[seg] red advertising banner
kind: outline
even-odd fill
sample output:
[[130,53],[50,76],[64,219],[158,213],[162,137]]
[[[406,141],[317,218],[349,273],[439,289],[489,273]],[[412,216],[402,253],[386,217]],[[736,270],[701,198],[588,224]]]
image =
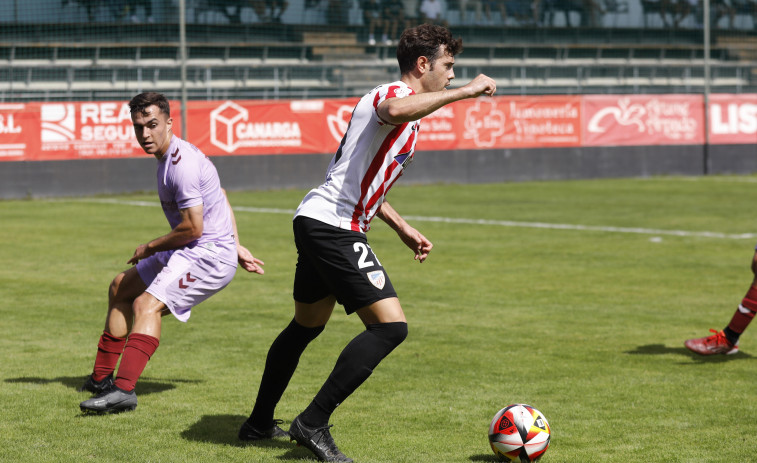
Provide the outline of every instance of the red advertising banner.
[[[208,101],[190,102],[187,113],[189,140],[208,155],[292,154],[315,153],[327,153],[335,151],[341,138],[335,139],[330,136],[330,126],[335,125],[340,126],[340,121],[346,126],[353,107],[357,100],[346,100],[262,101],[264,100]],[[349,108],[345,115],[342,106]],[[331,120],[340,116],[340,120]]]
[[499,97],[457,101],[438,110],[422,120],[417,150],[477,149],[504,148],[579,146],[581,140],[580,97]]
[[[348,125],[357,98],[343,100],[261,101],[189,102],[188,115],[190,140],[208,155],[268,154],[328,153],[335,152]],[[580,146],[581,139],[580,97],[497,97],[460,101],[444,107],[422,119],[418,150],[438,150],[549,146]]]
[[[545,147],[703,144],[704,140],[704,98],[700,95],[589,95],[585,96],[504,96],[459,101],[442,108],[422,119],[417,150],[492,149]],[[190,101],[187,110],[188,139],[208,155],[306,154],[335,152],[348,125],[357,98],[326,100],[262,101],[258,100]],[[54,102],[50,103],[0,103],[0,161],[20,161],[134,157],[145,156],[134,136],[127,102]],[[710,142],[714,144],[757,144],[757,94],[711,95],[709,111],[711,124]],[[180,103],[171,101],[174,133],[180,136]]]
[[709,107],[711,124],[710,131],[710,144],[757,144],[757,94],[715,94],[710,97]]
[[464,100],[457,103],[465,108],[465,118],[461,121],[464,128],[463,136],[458,148],[480,149],[485,148],[507,148],[579,146],[581,142],[581,97],[555,96],[535,97],[507,97],[481,98],[474,100]]
[[[53,103],[0,104],[0,160],[57,160],[146,156],[135,140],[128,104],[124,102],[63,102]],[[174,133],[180,134],[180,103],[176,101],[170,103],[176,110],[172,112]]]
[[451,150],[455,149],[459,146],[461,135],[458,129],[461,125],[461,120],[465,117],[459,115],[463,106],[454,103],[443,107],[422,119],[416,145],[416,150]]
[[693,144],[704,144],[704,118],[703,97],[698,95],[597,95],[583,97],[584,137],[583,142],[584,146],[632,146]]
[[0,160],[24,160],[28,150],[27,135],[38,129],[38,121],[33,118],[31,113],[26,110],[26,105],[22,103],[10,103],[8,104],[0,104]]

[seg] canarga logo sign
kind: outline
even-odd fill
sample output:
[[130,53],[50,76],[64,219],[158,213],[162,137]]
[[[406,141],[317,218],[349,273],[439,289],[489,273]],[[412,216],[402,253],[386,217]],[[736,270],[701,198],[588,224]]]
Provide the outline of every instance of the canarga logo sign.
[[210,141],[214,145],[228,153],[232,153],[241,147],[265,147],[300,146],[302,142],[302,134],[300,126],[297,121],[283,120],[251,120],[248,109],[232,101],[227,101],[210,113]]

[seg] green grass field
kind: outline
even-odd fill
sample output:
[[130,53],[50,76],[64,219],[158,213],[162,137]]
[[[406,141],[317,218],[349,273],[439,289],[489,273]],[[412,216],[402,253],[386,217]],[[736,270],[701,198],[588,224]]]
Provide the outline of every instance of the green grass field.
[[[756,177],[713,177],[547,182],[461,186],[396,186],[389,197],[391,204],[436,245],[427,262],[419,265],[393,232],[377,220],[367,238],[391,276],[409,321],[410,336],[335,413],[332,432],[341,449],[358,462],[495,462],[486,436],[490,419],[504,405],[519,402],[531,404],[543,412],[553,428],[552,443],[542,462],[755,462],[757,410],[757,326],[746,332],[738,355],[705,359],[688,353],[682,341],[725,327],[751,281],[749,265],[757,236],[732,236],[757,232],[753,209],[757,195]],[[89,395],[76,391],[91,369],[106,310],[107,287],[139,244],[168,231],[154,194],[95,198],[0,202],[0,462],[288,462],[312,458],[309,452],[285,441],[242,446],[235,434],[251,410],[269,344],[292,317],[291,285],[296,257],[291,235],[291,215],[305,191],[230,192],[243,242],[266,263],[264,277],[240,272],[228,288],[196,308],[188,324],[165,318],[160,347],[137,385],[139,405],[135,412],[104,416],[82,416],[77,405]],[[363,328],[359,320],[337,308],[324,333],[308,348],[276,413],[287,425],[315,395],[344,345]]]

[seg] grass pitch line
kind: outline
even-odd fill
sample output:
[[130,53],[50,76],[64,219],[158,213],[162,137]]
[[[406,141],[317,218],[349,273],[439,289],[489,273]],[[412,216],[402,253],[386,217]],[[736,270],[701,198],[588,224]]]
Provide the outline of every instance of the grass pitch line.
[[[641,234],[645,235],[664,236],[693,237],[736,240],[743,239],[757,239],[757,234],[753,233],[731,234],[719,232],[653,229],[637,227],[622,227],[548,223],[538,222],[524,222],[501,220],[473,219],[407,215],[403,218],[410,221],[493,226],[556,230],[566,230],[613,233]],[[80,202],[86,202],[127,205],[143,207],[158,207],[159,203],[146,201],[134,201],[102,198],[104,199],[91,199],[73,200]],[[294,215],[295,209],[267,208],[235,206],[233,211],[240,212],[281,214]]]
[[751,176],[699,176],[689,177],[683,176],[685,177],[659,177],[665,181],[700,182],[710,182],[733,183],[757,183],[757,177]]
[[668,230],[633,227],[592,226],[588,225],[560,224],[550,223],[505,221],[493,220],[435,217],[415,216],[404,216],[405,220],[464,224],[485,225],[496,226],[562,230],[591,231],[617,233],[623,233],[691,237],[699,237],[723,239],[757,239],[757,234],[752,233],[734,234],[729,234],[717,232],[702,231]]
[[[63,201],[86,202],[90,203],[111,204],[125,205],[143,207],[160,207],[159,203],[148,201],[125,200],[101,198],[95,198],[93,199],[65,200],[51,200],[58,202]],[[245,212],[258,213],[289,214],[294,216],[295,210],[293,209],[265,208],[234,206],[232,210]]]

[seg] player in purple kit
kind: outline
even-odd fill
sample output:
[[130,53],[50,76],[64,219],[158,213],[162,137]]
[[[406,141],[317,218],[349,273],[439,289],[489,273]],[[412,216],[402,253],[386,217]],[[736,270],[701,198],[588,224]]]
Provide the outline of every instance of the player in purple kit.
[[386,194],[413,159],[421,118],[452,102],[495,93],[496,83],[483,74],[461,88],[445,90],[454,77],[453,64],[463,45],[443,26],[424,24],[404,31],[396,48],[401,77],[398,81],[378,86],[357,102],[348,128],[328,168],[325,182],[307,194],[296,211],[293,226],[298,255],[293,292],[295,303],[294,318],[273,343],[269,351],[258,393],[250,418],[241,426],[239,439],[256,440],[270,437],[278,427],[273,413],[288,384],[307,345],[323,331],[338,301],[348,314],[356,313],[367,328],[345,347],[329,377],[308,407],[292,421],[289,431],[291,438],[307,448],[323,461],[352,462],[337,447],[329,431],[329,417],[371,374],[378,365],[407,336],[407,321],[391,282],[366,239],[371,220],[376,217],[387,223],[413,252],[416,260],[423,262],[433,247],[431,242],[402,218],[385,200]]
[[[111,412],[134,409],[138,405],[134,387],[150,358],[158,347],[161,329],[161,318],[170,313],[181,321],[187,321],[192,308],[222,289],[232,280],[238,263],[248,272],[263,274],[263,263],[239,244],[234,215],[213,163],[193,145],[173,135],[169,103],[163,94],[150,92],[137,95],[129,103],[134,130],[138,142],[146,153],[154,155],[157,160],[158,193],[164,213],[171,227],[171,232],[138,246],[127,263],[134,266],[116,276],[111,283],[105,328],[100,338],[93,371],[81,388],[97,395],[79,405],[84,412]],[[112,376],[120,357],[121,361],[115,381]]]

